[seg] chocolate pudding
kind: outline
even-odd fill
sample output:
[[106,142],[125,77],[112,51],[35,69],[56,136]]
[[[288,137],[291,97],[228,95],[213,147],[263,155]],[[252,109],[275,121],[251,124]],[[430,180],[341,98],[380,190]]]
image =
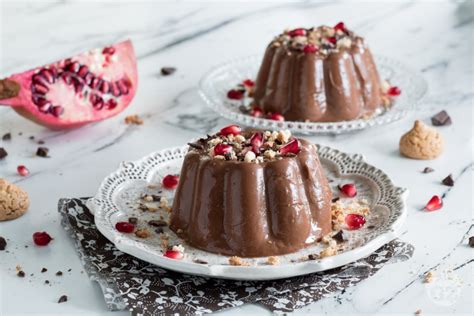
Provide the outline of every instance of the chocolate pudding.
[[185,156],[172,210],[171,221],[171,229],[193,246],[200,249],[229,256],[252,257],[279,255],[291,253],[314,243],[331,231],[331,204],[332,194],[318,158],[316,146],[304,140],[294,138],[288,131],[272,132],[250,131],[240,132],[240,128],[233,125],[223,129],[219,133],[190,145],[189,151]]
[[334,27],[323,26],[307,29],[301,28],[285,32],[277,37],[268,45],[255,83],[254,96],[254,105],[260,107],[266,112],[276,112],[282,114],[286,120],[297,121],[330,122],[352,120],[368,116],[385,103],[383,89],[378,72],[370,51],[362,38],[345,28],[344,23],[339,23]]

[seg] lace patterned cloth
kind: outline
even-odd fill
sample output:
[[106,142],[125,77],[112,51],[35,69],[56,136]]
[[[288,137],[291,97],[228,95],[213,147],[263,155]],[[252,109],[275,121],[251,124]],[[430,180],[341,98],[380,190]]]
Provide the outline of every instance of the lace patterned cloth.
[[171,314],[192,315],[209,313],[249,303],[257,303],[274,312],[290,312],[343,290],[371,276],[386,264],[406,260],[412,256],[414,249],[412,245],[396,240],[382,247],[368,257],[342,267],[318,273],[281,280],[269,281],[237,281],[207,278],[168,271],[121,252],[96,229],[93,216],[85,204],[86,198],[60,199],[59,208],[63,225],[75,242],[77,251],[90,278],[100,284],[107,305],[110,310],[122,310],[129,309],[133,315],[167,315]]

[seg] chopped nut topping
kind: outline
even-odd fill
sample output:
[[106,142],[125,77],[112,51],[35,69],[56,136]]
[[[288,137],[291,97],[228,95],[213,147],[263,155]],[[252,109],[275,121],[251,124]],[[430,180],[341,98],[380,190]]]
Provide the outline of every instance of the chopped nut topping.
[[137,115],[130,115],[125,118],[125,123],[128,124],[141,125],[143,124],[143,120]]
[[267,264],[272,265],[278,265],[280,262],[279,258],[275,256],[271,256],[267,258]]
[[149,231],[146,229],[138,229],[135,233],[136,236],[140,238],[147,238],[151,235]]
[[243,261],[242,260],[240,257],[234,256],[232,257],[230,257],[228,261],[230,265],[235,266],[250,266],[250,264]]
[[434,280],[435,276],[434,272],[430,271],[426,273],[424,277],[424,281],[422,282],[426,283],[430,283]]

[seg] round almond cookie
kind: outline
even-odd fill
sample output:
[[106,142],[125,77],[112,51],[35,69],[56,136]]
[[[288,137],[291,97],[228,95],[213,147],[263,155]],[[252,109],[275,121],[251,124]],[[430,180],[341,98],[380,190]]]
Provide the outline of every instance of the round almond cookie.
[[444,150],[444,140],[441,134],[436,129],[432,128],[417,120],[415,123],[413,128],[401,137],[399,146],[401,154],[407,157],[415,159],[428,160],[437,158]]
[[17,218],[23,215],[27,210],[29,206],[29,198],[27,193],[19,187],[15,185],[10,183],[4,179],[0,179],[0,221],[12,220]]

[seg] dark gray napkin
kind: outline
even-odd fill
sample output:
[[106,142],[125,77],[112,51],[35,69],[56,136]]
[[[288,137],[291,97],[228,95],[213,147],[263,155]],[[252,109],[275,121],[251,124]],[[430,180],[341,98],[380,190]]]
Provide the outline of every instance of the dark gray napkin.
[[356,284],[374,274],[387,263],[407,260],[413,255],[414,247],[397,239],[382,247],[368,257],[342,267],[318,273],[281,280],[271,281],[238,281],[215,279],[183,274],[166,270],[119,251],[97,229],[92,215],[85,204],[86,198],[72,198],[59,200],[59,211],[62,216],[62,224],[76,243],[77,251],[90,278],[100,284],[109,310],[122,310],[129,309],[133,315],[167,315],[171,314],[192,315],[209,313],[249,303],[258,303],[274,312],[290,312]]

